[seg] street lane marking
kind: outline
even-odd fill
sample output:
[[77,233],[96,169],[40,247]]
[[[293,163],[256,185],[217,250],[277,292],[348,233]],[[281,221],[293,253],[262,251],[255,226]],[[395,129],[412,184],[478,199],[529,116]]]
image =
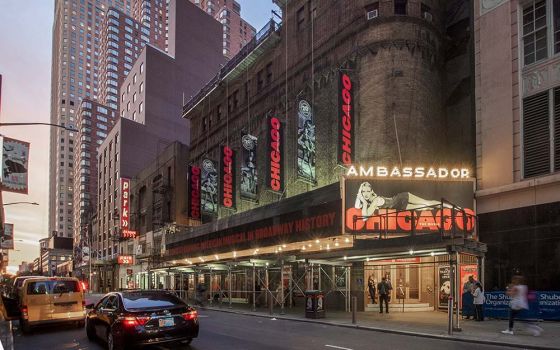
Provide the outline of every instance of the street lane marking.
[[329,344],[325,345],[325,347],[336,348],[334,349],[349,350],[354,350],[352,349],[338,346],[332,345],[327,345]]
[[199,313],[198,317],[201,318],[206,318],[209,316],[205,315],[200,315]]

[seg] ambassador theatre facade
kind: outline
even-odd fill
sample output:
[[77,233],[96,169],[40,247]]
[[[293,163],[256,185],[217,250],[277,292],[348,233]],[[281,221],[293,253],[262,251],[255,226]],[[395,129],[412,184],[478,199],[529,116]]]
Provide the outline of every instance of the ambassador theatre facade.
[[287,308],[303,308],[305,290],[322,290],[326,310],[350,310],[352,296],[357,297],[359,311],[380,311],[372,301],[369,285],[376,285],[386,276],[393,286],[390,307],[395,312],[406,312],[447,310],[449,297],[460,292],[469,275],[480,281],[485,248],[477,239],[475,207],[473,199],[474,184],[468,169],[437,167],[350,167],[340,181],[306,193],[193,228],[191,232],[167,240],[166,255],[172,264],[159,270],[165,276],[169,276],[170,287],[175,287],[188,298],[193,298],[197,284],[206,285],[211,303],[228,304],[243,303],[257,307],[272,307],[280,312]]

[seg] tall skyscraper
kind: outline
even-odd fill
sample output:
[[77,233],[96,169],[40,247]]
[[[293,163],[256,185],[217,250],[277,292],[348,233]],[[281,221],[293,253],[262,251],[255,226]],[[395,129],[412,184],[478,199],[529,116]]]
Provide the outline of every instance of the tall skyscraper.
[[[118,89],[146,41],[161,49],[165,49],[167,38],[167,0],[57,0],[55,4],[51,82],[51,123],[63,125],[73,129],[79,124],[77,112],[84,97],[104,104],[113,109],[118,110]],[[54,127],[51,131],[51,150],[49,196],[49,235],[72,237],[74,230],[79,231],[79,226],[73,219],[74,209],[74,178],[82,170],[77,167],[83,159],[78,162],[79,155],[76,146],[78,136],[85,137],[91,136]]]
[[241,17],[241,8],[240,4],[233,0],[190,0],[195,4],[222,24],[223,28],[223,54],[229,59],[233,58],[256,34],[256,29],[252,26]]

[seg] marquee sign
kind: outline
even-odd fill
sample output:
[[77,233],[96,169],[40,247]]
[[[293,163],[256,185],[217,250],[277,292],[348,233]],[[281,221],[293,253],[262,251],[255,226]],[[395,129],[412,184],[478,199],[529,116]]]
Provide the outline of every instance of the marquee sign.
[[339,75],[339,113],[338,150],[338,161],[340,165],[349,166],[355,161],[355,139],[354,126],[355,122],[354,117],[354,112],[353,89],[352,82],[349,76],[340,70]]
[[122,238],[135,238],[137,232],[130,230],[130,179],[125,178],[121,178],[121,226],[120,224]]
[[188,205],[188,217],[195,220],[201,220],[201,192],[200,184],[201,168],[195,165],[189,165],[188,168]]
[[437,233],[450,234],[451,232],[464,233],[468,235],[474,234],[475,219],[474,204],[474,185],[472,180],[454,180],[436,181],[423,178],[411,180],[369,177],[353,178],[348,177],[343,180],[343,193],[344,201],[343,210],[343,232],[352,234],[367,233],[378,234],[384,238],[400,237],[412,234],[420,234]]
[[429,167],[402,167],[395,166],[391,167],[383,165],[377,166],[370,165],[362,166],[357,166],[351,165],[346,174],[347,177],[367,177],[390,178],[410,178],[433,179],[470,179],[471,177],[469,169],[465,168]]
[[236,165],[235,156],[235,151],[225,144],[221,149],[220,186],[220,203],[224,208],[231,209],[235,209],[236,205],[236,184],[235,163]]
[[283,151],[284,147],[283,141],[283,125],[277,117],[273,116],[268,118],[267,122],[268,126],[268,133],[267,146],[268,150],[267,165],[267,186],[273,191],[282,193],[284,189],[284,176],[283,159],[284,153]]

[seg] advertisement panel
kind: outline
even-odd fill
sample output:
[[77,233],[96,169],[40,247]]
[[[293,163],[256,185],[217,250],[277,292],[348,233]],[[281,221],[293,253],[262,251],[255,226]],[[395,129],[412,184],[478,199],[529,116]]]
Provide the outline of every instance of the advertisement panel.
[[221,147],[221,153],[220,160],[221,158],[220,177],[220,205],[227,209],[235,210],[236,206],[236,175],[235,171],[236,157],[235,151],[228,146],[225,145]]
[[216,163],[210,159],[206,158],[202,160],[201,179],[201,208],[202,212],[208,214],[213,215],[217,215],[218,211],[218,176]]
[[4,232],[2,237],[1,238],[1,249],[14,249],[14,225],[10,223],[4,223]]
[[28,165],[30,144],[27,142],[17,140],[5,137],[3,137],[2,173],[2,190],[4,191],[28,194]]
[[242,198],[257,201],[257,184],[258,180],[257,167],[257,144],[258,140],[255,136],[248,134],[243,134],[241,141],[242,141],[241,177],[240,194]]
[[121,178],[121,226],[120,224],[122,238],[136,238],[136,231],[131,230],[130,223],[130,179],[126,178]]
[[468,180],[407,179],[401,178],[394,179],[374,177],[349,177],[344,179],[344,229],[346,233],[371,233],[378,234],[384,238],[400,237],[412,234],[420,234],[437,233],[450,234],[453,230],[470,235],[474,234],[475,217],[474,212],[474,197],[473,182]]
[[271,191],[282,193],[284,190],[284,169],[283,160],[284,154],[283,125],[278,117],[270,116],[267,121],[268,129],[267,136],[267,148],[268,152],[267,157],[267,176],[266,180],[267,186]]
[[438,304],[439,308],[447,308],[449,304],[449,299],[451,292],[451,266],[439,266],[438,271],[439,281]]
[[355,160],[355,142],[354,123],[355,125],[354,113],[353,86],[352,81],[349,75],[343,71],[339,71],[339,85],[338,90],[339,100],[338,141],[338,163],[344,166],[349,166],[353,164]]
[[188,165],[188,177],[187,181],[188,187],[187,192],[188,190],[188,217],[195,220],[201,220],[201,190],[200,186],[201,168],[195,165]]
[[316,171],[315,167],[316,153],[316,148],[315,127],[312,107],[308,101],[302,98],[298,103],[298,129],[297,152],[297,161],[298,177],[299,179],[312,184],[316,184]]
[[117,261],[119,265],[129,265],[133,264],[133,256],[129,255],[120,255],[117,257]]

